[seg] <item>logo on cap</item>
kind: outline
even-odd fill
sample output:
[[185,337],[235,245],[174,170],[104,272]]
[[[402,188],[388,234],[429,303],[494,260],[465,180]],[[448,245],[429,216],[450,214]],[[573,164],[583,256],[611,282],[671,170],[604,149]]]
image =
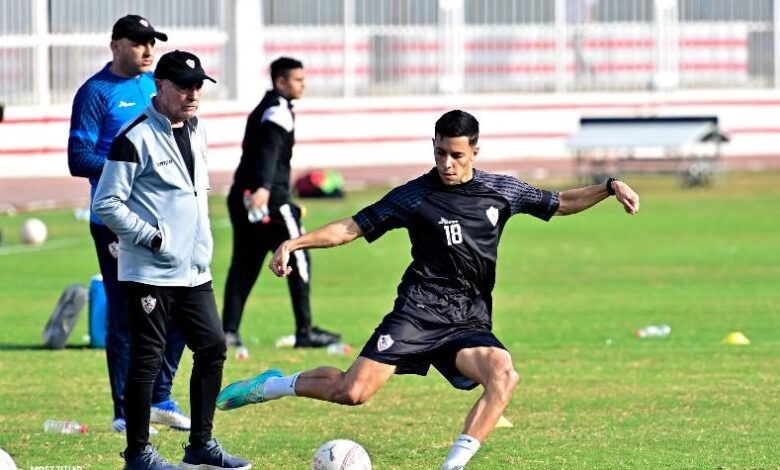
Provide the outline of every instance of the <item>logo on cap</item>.
[[194,69],[195,67],[195,61],[192,59],[187,59],[185,62],[189,67]]
[[151,27],[150,26],[148,21],[144,19],[140,19],[139,22],[141,25],[147,28]]

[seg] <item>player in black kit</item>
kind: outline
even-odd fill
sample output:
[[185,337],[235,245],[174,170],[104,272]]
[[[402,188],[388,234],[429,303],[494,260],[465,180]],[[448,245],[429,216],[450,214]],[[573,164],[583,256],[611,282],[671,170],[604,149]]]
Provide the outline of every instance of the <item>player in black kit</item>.
[[443,115],[436,123],[433,143],[436,167],[426,174],[393,190],[380,200],[349,218],[334,222],[301,237],[281,244],[269,266],[279,276],[288,276],[292,270],[288,265],[291,253],[300,249],[338,246],[363,236],[371,243],[389,230],[403,227],[408,230],[412,246],[412,262],[403,276],[393,310],[386,316],[347,372],[331,367],[322,367],[284,377],[278,370],[269,370],[256,377],[231,384],[220,393],[217,404],[220,409],[230,409],[287,396],[300,396],[349,405],[361,405],[377,392],[393,374],[426,374],[432,364],[455,388],[468,390],[482,384],[484,392],[466,417],[464,431],[455,441],[441,470],[463,469],[495,425],[509,401],[518,379],[510,354],[492,332],[492,300],[498,244],[505,224],[512,215],[525,213],[546,221],[555,215],[568,215],[583,211],[614,194],[629,215],[639,211],[639,196],[624,182],[610,178],[603,184],[559,192],[541,190],[510,176],[491,174],[472,168],[478,152],[479,125],[474,116],[456,109]]
[[[290,183],[291,159],[293,155],[295,118],[291,102],[301,98],[305,87],[303,63],[292,58],[282,57],[272,62],[270,68],[272,87],[248,117],[242,148],[242,155],[228,198],[228,206],[233,232],[233,251],[225,288],[225,299],[223,313],[223,328],[228,346],[245,347],[238,332],[245,304],[261,268],[266,254],[274,251],[285,240],[298,237],[303,231],[301,220],[301,209],[290,200]],[[288,277],[288,284],[296,325],[296,347],[323,347],[339,341],[340,335],[312,325],[310,302],[310,259],[306,250],[299,250],[290,262],[296,268],[296,275]],[[267,219],[250,222],[247,212],[253,208],[266,211]]]

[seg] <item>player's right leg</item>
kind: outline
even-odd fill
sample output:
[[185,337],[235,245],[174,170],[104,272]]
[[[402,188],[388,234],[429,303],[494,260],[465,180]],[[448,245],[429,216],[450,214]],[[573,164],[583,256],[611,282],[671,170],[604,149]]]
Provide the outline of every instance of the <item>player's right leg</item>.
[[265,256],[269,249],[264,224],[251,224],[247,218],[247,213],[242,201],[242,197],[236,188],[231,188],[227,203],[233,232],[233,244],[231,260],[225,288],[223,309],[222,313],[223,329],[231,343],[227,346],[243,346],[238,333],[246,301],[253,287],[258,278]]
[[123,282],[128,301],[128,324],[131,338],[130,359],[125,396],[127,446],[124,455],[127,466],[132,469],[136,468],[133,463],[139,458],[143,459],[154,457],[149,452],[149,433],[150,409],[153,386],[161,366],[168,329],[171,322],[170,311],[170,295],[162,288],[131,282]]
[[364,357],[359,357],[345,373],[334,367],[322,367],[284,377],[278,370],[269,370],[253,378],[231,384],[220,392],[217,401],[218,408],[224,410],[234,409],[252,403],[259,403],[287,396],[298,396],[347,405],[360,405],[372,397],[387,381],[395,372],[396,366],[381,363]]

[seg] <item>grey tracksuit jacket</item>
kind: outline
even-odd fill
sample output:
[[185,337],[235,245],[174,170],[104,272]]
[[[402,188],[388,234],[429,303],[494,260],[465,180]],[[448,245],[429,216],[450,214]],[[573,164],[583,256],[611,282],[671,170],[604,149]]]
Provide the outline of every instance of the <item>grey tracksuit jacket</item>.
[[[177,146],[169,120],[150,105],[142,115],[119,131],[112,145],[93,199],[92,209],[119,238],[118,279],[159,286],[197,286],[212,280],[209,266],[212,256],[213,242],[208,215],[207,196],[209,187],[206,163],[207,143],[204,129],[195,116],[185,122],[191,144],[194,163],[194,185],[190,178],[186,165]],[[162,239],[161,247],[154,253],[151,247],[152,241],[158,234]]]

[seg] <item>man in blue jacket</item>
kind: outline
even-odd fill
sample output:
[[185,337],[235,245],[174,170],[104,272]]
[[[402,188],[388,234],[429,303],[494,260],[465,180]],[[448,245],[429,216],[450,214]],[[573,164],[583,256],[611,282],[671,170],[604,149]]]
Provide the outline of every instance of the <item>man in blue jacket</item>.
[[207,141],[204,128],[196,116],[204,80],[214,80],[206,75],[196,55],[178,50],[162,55],[154,73],[158,94],[140,116],[122,128],[113,142],[94,196],[92,209],[119,238],[118,279],[126,290],[131,344],[126,396],[127,426],[126,470],[169,470],[178,468],[162,459],[149,441],[148,428],[154,378],[158,375],[166,346],[167,333],[173,323],[181,329],[187,345],[193,352],[193,366],[190,387],[192,418],[189,445],[185,449],[182,467],[189,470],[250,469],[248,461],[227,454],[212,436],[213,420],[226,352],[226,347],[214,296],[210,268],[213,246],[208,211]]
[[[155,39],[167,41],[167,35],[154,29],[146,19],[137,15],[128,15],[119,19],[113,27],[111,45],[113,60],[81,86],[74,99],[68,145],[68,162],[72,176],[89,178],[93,197],[111,144],[120,127],[140,114],[156,93],[155,83],[150,72],[154,58]],[[129,356],[129,337],[125,296],[117,281],[118,238],[95,213],[90,215],[90,230],[95,244],[106,293],[108,307],[107,318],[106,353],[114,410],[112,429],[117,432],[125,432],[124,388],[127,376]],[[152,410],[152,421],[183,430],[190,430],[190,420],[171,399],[172,382],[184,348],[184,341],[178,328],[172,328],[162,369],[155,383]]]

